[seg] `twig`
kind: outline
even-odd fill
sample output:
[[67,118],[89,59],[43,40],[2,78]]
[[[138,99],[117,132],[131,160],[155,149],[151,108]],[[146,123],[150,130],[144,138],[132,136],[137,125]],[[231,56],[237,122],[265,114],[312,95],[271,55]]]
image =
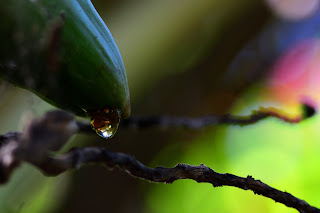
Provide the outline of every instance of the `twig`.
[[103,148],[93,147],[87,147],[89,148],[75,149],[65,154],[55,158],[48,158],[42,165],[35,165],[47,175],[54,176],[73,168],[79,168],[81,165],[91,163],[101,163],[109,168],[118,167],[133,176],[154,182],[172,183],[176,180],[183,179],[191,179],[201,183],[211,183],[214,187],[225,186],[233,186],[245,190],[251,190],[256,194],[265,196],[285,205],[296,209],[300,212],[309,213],[319,213],[320,209],[311,206],[306,202],[295,197],[289,193],[280,191],[265,184],[259,180],[255,180],[253,177],[249,176],[245,178],[226,173],[224,174],[218,173],[203,164],[199,166],[195,166],[184,164],[179,164],[172,168],[161,167],[149,168],[138,161],[132,156],[122,153],[111,152]]
[[[184,164],[179,164],[172,168],[161,167],[151,168],[144,165],[131,156],[123,153],[110,152],[104,148],[94,147],[86,147],[88,148],[74,149],[65,154],[55,157],[46,156],[41,162],[33,162],[33,164],[41,170],[46,176],[56,176],[68,170],[80,168],[82,165],[92,163],[101,163],[109,168],[113,168],[117,167],[136,177],[154,182],[172,183],[176,180],[183,179],[191,179],[201,183],[211,183],[214,187],[225,186],[233,186],[245,190],[251,190],[256,194],[265,196],[285,205],[296,209],[300,212],[307,213],[318,213],[320,210],[311,206],[306,202],[295,197],[289,193],[280,191],[265,184],[259,180],[255,180],[253,177],[249,176],[245,178],[226,173],[224,174],[218,173],[203,164],[199,166],[195,166]],[[0,172],[0,174],[9,174],[6,172]],[[8,179],[3,177],[0,179]],[[0,171],[3,171],[3,166]]]
[[55,176],[72,169],[76,169],[86,164],[92,163],[96,164],[100,163],[109,168],[113,168],[117,167],[136,177],[154,182],[172,183],[176,180],[183,179],[191,179],[201,183],[211,183],[214,187],[225,186],[233,186],[245,190],[250,190],[257,194],[270,198],[289,207],[294,208],[302,213],[319,213],[320,209],[311,206],[306,202],[295,197],[287,192],[283,192],[271,187],[264,183],[249,176],[245,178],[226,173],[222,174],[216,172],[205,165],[195,166],[184,164],[179,164],[172,168],[161,167],[151,168],[144,165],[131,156],[123,153],[111,152],[104,148],[90,147],[79,149],[72,149],[67,153],[56,156],[50,156],[49,151],[60,149],[79,128],[79,125],[75,125],[75,120],[70,114],[60,111],[54,111],[48,113],[41,117],[32,121],[26,127],[22,133],[10,133],[0,136],[0,179],[1,183],[6,183],[15,169],[23,162],[27,162],[37,167],[47,176]]
[[[285,122],[294,124],[300,122],[313,116],[317,111],[311,106],[307,104],[302,104],[302,115],[294,117],[276,108],[271,107],[265,108],[261,107],[257,110],[252,111],[250,115],[245,116],[229,115],[231,114],[221,115],[209,115],[201,117],[190,118],[190,117],[157,116],[134,116],[134,115],[127,119],[121,121],[119,128],[136,128],[140,129],[151,128],[160,128],[164,129],[173,128],[200,129],[210,126],[226,124],[229,125],[241,125],[239,126],[251,125],[269,117],[273,117],[281,120]],[[79,131],[87,133],[93,133],[91,126],[89,122],[78,121]]]

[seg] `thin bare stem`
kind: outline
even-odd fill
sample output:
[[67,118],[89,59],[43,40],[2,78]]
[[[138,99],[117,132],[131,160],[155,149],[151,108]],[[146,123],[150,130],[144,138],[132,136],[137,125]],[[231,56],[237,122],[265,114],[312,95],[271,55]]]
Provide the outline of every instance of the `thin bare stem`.
[[86,164],[101,164],[109,168],[113,168],[117,167],[135,177],[154,182],[172,183],[177,180],[182,179],[191,179],[201,183],[211,183],[214,187],[225,186],[231,186],[246,190],[251,190],[256,194],[264,196],[297,210],[302,213],[319,213],[320,209],[311,206],[306,202],[293,196],[289,193],[278,190],[267,185],[259,180],[255,180],[252,176],[242,177],[227,173],[218,173],[205,165],[195,166],[184,164],[179,164],[172,168],[161,167],[151,168],[146,166],[138,161],[132,156],[122,153],[108,151],[104,148],[94,147],[90,147],[78,149],[72,149],[67,153],[51,157],[48,151],[59,150],[69,139],[74,134],[82,128],[79,124],[75,122],[74,117],[67,113],[60,111],[54,111],[48,113],[41,117],[33,120],[25,127],[23,133],[13,132],[0,136],[0,183],[6,183],[15,169],[23,162],[27,162],[35,166],[47,176],[55,176],[72,169],[77,169]]
[[[224,124],[229,125],[238,125],[242,126],[254,124],[266,118],[271,117],[276,118],[284,122],[293,124],[298,123],[313,116],[316,112],[314,108],[306,104],[302,104],[302,115],[295,116],[289,115],[283,111],[276,108],[271,107],[265,108],[261,107],[257,110],[252,111],[251,114],[243,116],[233,115],[228,114],[224,115],[210,115],[199,117],[192,118],[190,117],[159,116],[136,116],[134,115],[127,119],[121,121],[120,128],[136,128],[140,129],[153,128],[159,128],[163,129],[174,128],[199,129],[202,129],[209,126],[222,125]],[[81,132],[89,133],[93,133],[90,123],[81,121],[83,122],[78,122],[79,130]]]

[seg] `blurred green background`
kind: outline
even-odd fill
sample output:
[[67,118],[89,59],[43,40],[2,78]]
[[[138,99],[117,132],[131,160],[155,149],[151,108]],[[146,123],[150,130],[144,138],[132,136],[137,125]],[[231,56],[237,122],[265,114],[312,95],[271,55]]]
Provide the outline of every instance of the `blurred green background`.
[[[250,83],[239,83],[236,77],[228,85],[221,81],[232,60],[242,47],[260,31],[271,15],[269,9],[262,1],[248,0],[239,1],[235,0],[129,1],[93,0],[93,3],[109,28],[119,48],[126,67],[131,95],[132,114],[148,115],[197,116],[209,114],[223,114],[229,112],[236,114],[245,114],[264,104],[259,96],[259,76]],[[115,137],[107,141],[95,135],[75,135],[66,148],[89,146],[102,146],[114,151],[124,152],[133,155],[141,162],[152,167],[160,165],[170,167],[178,163],[198,164],[202,163],[221,173],[226,172],[241,176],[250,175],[280,190],[289,192],[315,206],[320,206],[318,177],[319,153],[320,148],[319,115],[297,125],[287,124],[275,119],[267,119],[255,125],[244,127],[222,125],[203,129],[199,131],[149,129],[145,130],[119,129]],[[128,212],[132,213],[193,212],[296,212],[272,200],[232,187],[213,188],[210,184],[200,184],[190,180],[182,180],[169,184],[156,184],[136,179],[119,170],[110,171],[98,165],[86,166],[76,171],[69,171],[57,177],[45,177],[32,166],[24,165],[14,173],[8,184],[0,187],[0,212],[9,213],[32,213],[43,212],[47,213]],[[24,124],[32,117],[54,108],[29,92],[1,82],[0,116],[2,120],[0,133],[22,129]]]

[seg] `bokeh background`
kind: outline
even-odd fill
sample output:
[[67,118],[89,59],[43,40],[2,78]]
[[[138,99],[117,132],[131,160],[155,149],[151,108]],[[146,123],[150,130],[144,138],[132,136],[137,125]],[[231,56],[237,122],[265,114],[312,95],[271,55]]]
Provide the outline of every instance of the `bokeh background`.
[[[132,1],[92,0],[94,5],[108,26],[119,48],[126,67],[131,95],[132,114],[139,115],[201,116],[208,114],[247,114],[261,106],[273,106],[299,117],[300,96],[311,98],[315,108],[319,102],[318,96],[320,82],[310,83],[310,79],[318,79],[318,44],[316,30],[311,32],[304,28],[313,20],[313,29],[320,28],[320,20],[311,18],[318,14],[319,0],[299,1],[271,0],[267,1],[245,0],[230,0]],[[198,165],[202,163],[221,173],[227,172],[242,176],[250,175],[280,190],[289,192],[315,206],[320,206],[319,163],[320,140],[319,115],[315,116],[297,125],[289,124],[273,118],[266,119],[254,125],[244,127],[223,125],[210,127],[195,131],[180,129],[119,129],[113,139],[106,140],[94,135],[75,135],[64,150],[74,147],[99,146],[133,155],[141,162],[151,167],[160,166],[171,167],[178,163]],[[0,212],[9,213],[81,213],[128,212],[132,213],[195,212],[296,212],[272,200],[232,187],[213,188],[210,184],[200,184],[190,180],[180,180],[170,184],[156,184],[133,178],[124,172],[116,169],[112,171],[98,165],[89,165],[75,171],[69,171],[57,177],[46,177],[30,165],[25,164],[14,173],[8,184],[0,187]],[[15,87],[3,81],[0,85],[0,115],[1,119],[0,134],[21,129],[29,119],[54,108],[29,92]],[[277,33],[281,27],[270,28],[270,23],[282,22],[289,23],[302,22],[301,27],[286,33]],[[300,41],[314,39],[300,50]],[[281,96],[281,91],[293,91],[291,96]],[[275,42],[273,37],[285,43]],[[287,78],[297,76],[292,80]],[[297,65],[290,62],[297,61]]]

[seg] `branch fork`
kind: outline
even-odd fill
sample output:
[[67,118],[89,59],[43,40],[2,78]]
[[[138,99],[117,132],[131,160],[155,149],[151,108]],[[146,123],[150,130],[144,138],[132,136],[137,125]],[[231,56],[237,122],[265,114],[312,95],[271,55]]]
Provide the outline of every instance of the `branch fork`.
[[68,151],[67,153],[59,155],[52,155],[52,151],[57,151],[68,141],[71,136],[77,132],[89,132],[90,125],[82,122],[77,122],[73,116],[68,113],[61,111],[53,111],[47,113],[41,117],[33,120],[27,125],[22,133],[12,132],[0,136],[0,183],[5,184],[10,178],[10,176],[21,163],[26,162],[35,166],[47,176],[55,176],[72,169],[78,169],[82,166],[88,164],[101,164],[111,169],[118,168],[126,172],[134,177],[154,182],[172,183],[177,180],[182,179],[191,179],[201,183],[211,183],[213,187],[230,186],[236,187],[245,190],[251,190],[256,194],[264,196],[290,207],[294,208],[302,213],[320,213],[320,209],[311,206],[305,201],[295,197],[289,193],[281,191],[271,187],[259,180],[254,179],[252,176],[242,177],[227,173],[219,173],[202,164],[198,166],[185,164],[177,164],[174,168],[161,167],[151,168],[146,166],[137,160],[132,156],[122,153],[109,151],[105,148],[97,147],[75,148]]

